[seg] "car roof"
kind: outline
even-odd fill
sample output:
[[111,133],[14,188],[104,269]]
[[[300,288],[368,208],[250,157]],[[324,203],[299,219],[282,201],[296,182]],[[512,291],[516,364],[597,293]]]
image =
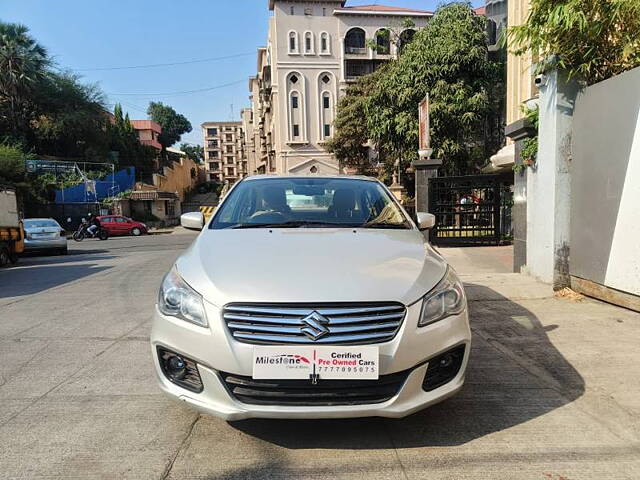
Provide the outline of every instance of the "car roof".
[[307,175],[295,174],[285,174],[281,175],[269,174],[262,174],[258,175],[254,175],[243,178],[243,181],[264,180],[293,179],[315,179],[319,178],[324,179],[357,180],[373,181],[377,183],[378,179],[370,176],[360,175],[334,175],[312,174]]
[[52,221],[59,223],[53,218],[46,218],[42,217],[44,218],[24,218],[23,221],[45,221],[43,220]]

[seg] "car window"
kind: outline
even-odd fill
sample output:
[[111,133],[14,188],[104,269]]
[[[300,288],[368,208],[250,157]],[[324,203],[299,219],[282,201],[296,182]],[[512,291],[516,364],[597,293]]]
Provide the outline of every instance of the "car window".
[[113,221],[112,217],[104,217],[99,221],[102,223],[112,223]]
[[128,223],[128,220],[124,218],[120,217],[116,217],[115,221],[119,223]]
[[38,220],[33,220],[25,219],[24,222],[24,227],[27,228],[61,228],[59,224],[54,220],[50,219]]
[[276,179],[271,178],[245,181],[232,190],[219,209],[209,228],[215,229],[232,228],[254,228],[267,225],[274,228],[323,226],[377,228],[411,228],[411,224],[396,203],[381,184],[374,181],[354,179],[320,178],[298,178]]

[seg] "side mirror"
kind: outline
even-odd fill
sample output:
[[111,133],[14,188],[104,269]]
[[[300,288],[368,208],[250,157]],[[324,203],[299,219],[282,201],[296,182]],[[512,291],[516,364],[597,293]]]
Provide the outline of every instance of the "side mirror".
[[189,212],[181,215],[180,220],[181,226],[188,229],[198,230],[202,230],[204,226],[204,215],[200,212]]
[[436,224],[436,220],[435,215],[429,213],[421,212],[416,213],[417,222],[419,230],[425,230],[433,228]]

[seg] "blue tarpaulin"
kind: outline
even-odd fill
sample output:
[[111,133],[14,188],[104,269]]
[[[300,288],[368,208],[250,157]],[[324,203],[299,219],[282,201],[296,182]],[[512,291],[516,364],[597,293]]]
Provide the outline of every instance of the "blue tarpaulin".
[[118,194],[127,190],[132,190],[135,183],[135,167],[128,167],[115,173],[114,175],[110,174],[101,179],[95,181],[95,194],[91,184],[82,183],[75,186],[56,191],[55,203],[73,203],[98,202],[104,199]]

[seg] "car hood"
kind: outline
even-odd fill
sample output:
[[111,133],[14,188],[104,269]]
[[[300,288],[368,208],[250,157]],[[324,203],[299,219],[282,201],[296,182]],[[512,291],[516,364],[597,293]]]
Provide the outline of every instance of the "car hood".
[[209,302],[219,306],[232,302],[271,302],[276,303],[390,301],[398,301],[408,305],[418,300],[442,279],[446,271],[446,263],[425,241],[418,230],[314,229],[288,229],[204,230],[177,262],[177,273]]

